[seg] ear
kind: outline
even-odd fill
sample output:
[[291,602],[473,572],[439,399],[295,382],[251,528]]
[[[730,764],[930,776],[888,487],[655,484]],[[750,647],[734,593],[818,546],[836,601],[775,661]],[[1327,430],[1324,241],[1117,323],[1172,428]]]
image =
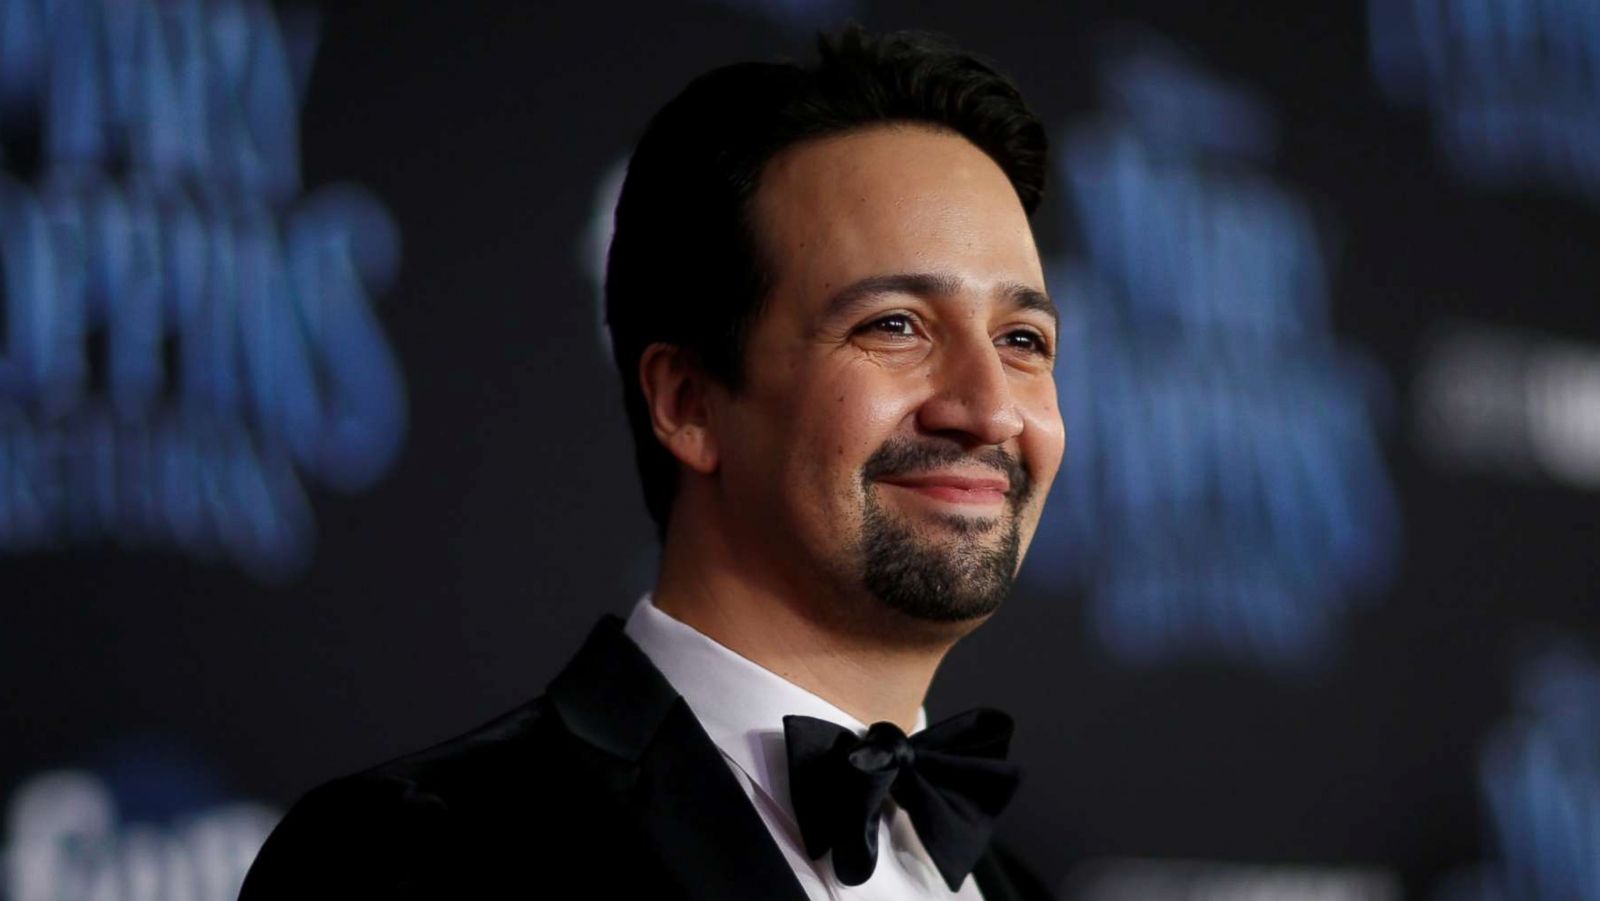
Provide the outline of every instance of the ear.
[[640,383],[656,436],[663,446],[686,467],[703,475],[714,474],[718,465],[718,451],[710,420],[708,401],[708,378],[683,348],[668,343],[653,343],[644,350],[639,363]]

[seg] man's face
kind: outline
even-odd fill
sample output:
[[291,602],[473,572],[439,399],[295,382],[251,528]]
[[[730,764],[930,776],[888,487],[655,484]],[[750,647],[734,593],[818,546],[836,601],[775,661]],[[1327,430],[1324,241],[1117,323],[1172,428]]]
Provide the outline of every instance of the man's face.
[[1064,434],[1052,375],[1057,329],[1027,217],[1006,175],[986,154],[956,134],[919,126],[877,127],[796,145],[768,163],[754,201],[754,223],[775,284],[747,339],[742,390],[717,396],[712,422],[719,448],[720,491],[743,559],[798,597],[866,599],[855,610],[827,610],[825,614],[969,624],[992,613],[1009,590],[1064,452]]

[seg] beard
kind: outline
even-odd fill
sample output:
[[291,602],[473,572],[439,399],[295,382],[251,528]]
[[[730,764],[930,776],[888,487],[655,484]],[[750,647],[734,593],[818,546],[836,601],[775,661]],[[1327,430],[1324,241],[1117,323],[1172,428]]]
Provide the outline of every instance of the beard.
[[[1031,492],[1031,479],[1017,461],[996,447],[971,457],[957,445],[946,443],[914,443],[903,438],[886,442],[863,466],[864,513],[860,545],[865,589],[886,606],[914,618],[936,622],[961,622],[994,614],[1012,589],[1020,557],[1020,511]],[[1003,519],[977,519],[959,516],[940,516],[942,530],[955,538],[933,535],[885,509],[878,500],[874,481],[885,476],[916,472],[974,460],[1006,474],[1011,482]],[[999,540],[987,543],[981,539],[1001,529]]]

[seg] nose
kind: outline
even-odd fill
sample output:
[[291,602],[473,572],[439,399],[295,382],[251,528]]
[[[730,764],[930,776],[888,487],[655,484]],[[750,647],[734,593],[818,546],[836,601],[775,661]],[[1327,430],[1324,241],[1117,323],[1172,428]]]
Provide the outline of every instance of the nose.
[[997,347],[985,336],[946,345],[929,376],[935,383],[933,393],[918,411],[918,423],[924,431],[954,438],[969,446],[1000,445],[1020,434],[1024,426],[1024,420],[1013,393],[1011,381]]

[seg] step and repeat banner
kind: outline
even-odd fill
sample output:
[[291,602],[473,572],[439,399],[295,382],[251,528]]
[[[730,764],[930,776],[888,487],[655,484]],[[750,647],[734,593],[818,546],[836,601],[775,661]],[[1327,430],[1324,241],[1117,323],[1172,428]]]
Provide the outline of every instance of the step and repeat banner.
[[312,785],[456,734],[539,693],[602,612],[625,612],[651,584],[655,558],[600,312],[600,276],[625,159],[648,116],[698,72],[743,58],[811,58],[815,32],[849,22],[942,32],[1008,70],[1051,128],[1053,178],[1034,225],[1063,322],[1058,377],[1070,447],[1017,591],[1000,616],[953,651],[930,697],[930,714],[985,702],[1013,712],[1028,783],[1000,833],[1065,900],[1600,901],[1600,235],[1600,6],[1588,0],[1389,0],[1283,3],[766,0],[552,3],[269,3],[256,0],[0,0],[0,899],[231,899],[255,851],[290,802]]

